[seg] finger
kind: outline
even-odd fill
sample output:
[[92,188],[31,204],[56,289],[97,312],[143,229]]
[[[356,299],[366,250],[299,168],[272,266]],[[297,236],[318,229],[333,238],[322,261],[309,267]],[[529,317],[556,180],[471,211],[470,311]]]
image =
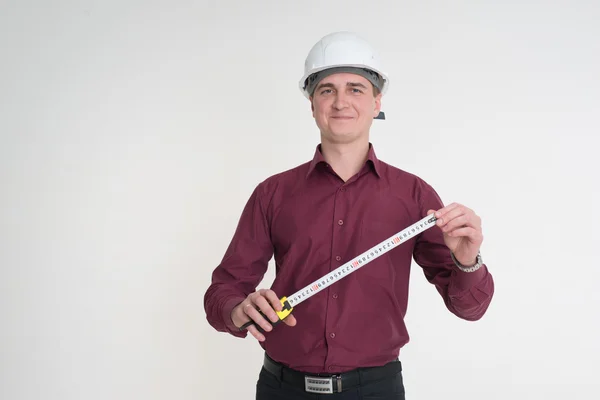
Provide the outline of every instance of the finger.
[[472,224],[469,219],[467,215],[461,215],[449,221],[444,223],[442,227],[442,231],[445,232],[450,232],[458,228],[466,227],[470,227],[476,229],[478,228]]
[[283,318],[283,322],[289,326],[295,326],[297,322],[295,318],[292,314],[289,314],[284,320]]
[[482,236],[480,232],[479,232],[475,229],[471,227],[462,227],[464,228],[459,228],[447,233],[448,236],[455,237],[466,237],[470,239],[470,241],[475,242],[479,242],[482,240]]
[[261,341],[261,342],[265,340],[265,336],[261,333],[258,330],[254,325],[250,325],[247,329],[248,332],[254,336],[257,340]]
[[[277,322],[279,319],[278,315],[275,312],[271,305],[264,296],[261,296],[256,298],[255,303],[262,313],[273,322]],[[277,301],[279,301],[278,298]]]
[[[244,311],[250,319],[251,319],[257,324],[259,324],[262,329],[266,331],[271,331],[272,327],[268,321],[264,318],[254,306],[250,305],[248,308],[248,306],[244,307]],[[261,297],[265,303],[267,302]]]
[[[481,230],[481,218],[475,214],[473,210],[463,206],[458,208],[451,211],[443,218],[443,222],[441,226],[446,226],[449,224],[454,223],[453,228],[455,228],[462,225],[472,227],[476,229]],[[460,219],[462,223],[458,224],[454,222]]]
[[281,311],[283,307],[282,306],[280,299],[277,297],[276,293],[272,290],[269,290],[265,291],[264,296],[269,302],[273,308],[273,309],[277,311]]
[[448,223],[454,219],[466,214],[466,210],[465,207],[461,206],[460,207],[456,207],[451,210],[447,212],[440,218],[437,220],[439,221],[438,226],[443,227]]
[[436,217],[439,218],[443,217],[445,214],[460,206],[460,204],[456,203],[452,203],[438,210],[435,214]]
[[275,292],[271,289],[262,289],[253,294],[253,301],[257,301],[260,297],[265,297],[268,301],[268,302],[272,304],[271,307],[275,310],[280,311],[282,307],[281,308],[281,303]]

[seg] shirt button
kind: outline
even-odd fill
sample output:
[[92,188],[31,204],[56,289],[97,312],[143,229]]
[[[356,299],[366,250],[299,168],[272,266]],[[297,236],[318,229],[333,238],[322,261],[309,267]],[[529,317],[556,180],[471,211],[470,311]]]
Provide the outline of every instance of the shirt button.
[[340,261],[341,259],[341,258],[339,255],[335,257],[336,261]]
[[343,192],[346,190],[345,187],[343,187],[339,190]]
[[334,294],[331,296],[335,299],[339,298],[338,297],[338,294],[336,294],[338,293]]
[[335,333],[330,333],[330,336],[332,339],[335,338],[336,334],[335,336]]
[[343,220],[339,220],[338,223],[340,226],[343,225],[344,221],[343,223]]

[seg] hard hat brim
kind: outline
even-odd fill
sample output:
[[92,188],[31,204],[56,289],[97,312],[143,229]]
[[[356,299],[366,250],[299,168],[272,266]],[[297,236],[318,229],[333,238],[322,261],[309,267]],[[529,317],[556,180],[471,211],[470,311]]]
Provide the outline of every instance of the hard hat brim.
[[381,89],[382,96],[387,91],[389,84],[389,80],[388,76],[384,72],[370,66],[363,64],[349,64],[343,63],[341,64],[334,64],[316,68],[312,69],[303,75],[299,82],[299,88],[306,98],[310,100],[310,94],[306,89],[306,82],[309,76],[315,73],[329,69],[340,67],[344,67],[363,68],[368,69],[375,72],[381,76],[383,80],[383,85]]

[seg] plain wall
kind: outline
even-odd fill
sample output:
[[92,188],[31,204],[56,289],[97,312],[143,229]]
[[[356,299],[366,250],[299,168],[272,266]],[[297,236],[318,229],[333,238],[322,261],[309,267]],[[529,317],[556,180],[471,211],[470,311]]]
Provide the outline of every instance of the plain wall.
[[[308,104],[297,87],[308,49],[322,36],[336,30],[356,30],[380,50],[392,85],[382,101],[387,121],[374,121],[371,137],[379,158],[431,182],[446,203],[458,202],[474,209],[483,219],[483,257],[496,281],[496,296],[482,321],[463,321],[446,311],[441,298],[414,263],[407,321],[411,341],[401,352],[408,399],[597,399],[600,349],[598,249],[600,62],[600,4],[595,1],[255,1],[2,1],[0,15],[0,398],[8,400],[35,399],[252,399],[263,353],[254,339],[240,340],[213,330],[206,321],[202,298],[231,238],[245,202],[256,185],[268,176],[310,160],[320,137]],[[273,280],[271,268],[262,286]]]

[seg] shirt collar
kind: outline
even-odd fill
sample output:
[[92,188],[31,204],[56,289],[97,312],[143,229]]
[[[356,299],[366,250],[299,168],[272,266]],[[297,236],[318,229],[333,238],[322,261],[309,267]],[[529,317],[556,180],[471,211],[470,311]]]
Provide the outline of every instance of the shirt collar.
[[[380,162],[375,153],[372,143],[369,143],[369,149],[367,158],[366,162],[371,164],[375,173],[377,177],[381,177],[381,169]],[[308,178],[312,173],[315,169],[317,165],[322,163],[325,164],[327,163],[321,151],[321,144],[316,146],[316,147],[313,159],[310,163],[306,177]]]

